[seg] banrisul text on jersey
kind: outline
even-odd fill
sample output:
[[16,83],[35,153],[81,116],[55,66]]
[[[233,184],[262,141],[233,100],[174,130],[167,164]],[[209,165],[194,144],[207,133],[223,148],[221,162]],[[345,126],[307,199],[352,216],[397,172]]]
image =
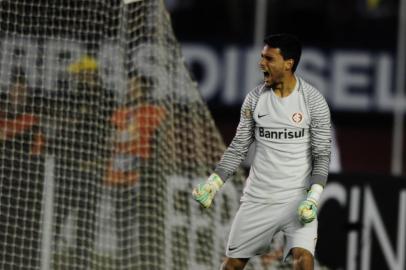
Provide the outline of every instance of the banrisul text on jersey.
[[305,129],[303,128],[301,129],[289,130],[285,128],[282,130],[272,130],[267,128],[261,127],[259,127],[258,132],[259,136],[264,138],[271,139],[289,139],[300,138],[305,136]]

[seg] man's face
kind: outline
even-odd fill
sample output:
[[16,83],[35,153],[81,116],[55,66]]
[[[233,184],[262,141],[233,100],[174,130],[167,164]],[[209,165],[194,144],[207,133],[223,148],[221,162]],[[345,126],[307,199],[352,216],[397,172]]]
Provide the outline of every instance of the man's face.
[[283,79],[288,72],[290,72],[292,66],[293,60],[289,59],[290,60],[284,60],[280,52],[280,48],[272,48],[267,45],[265,45],[261,52],[261,60],[259,61],[259,65],[264,75],[264,81],[267,86],[273,87],[282,82]]

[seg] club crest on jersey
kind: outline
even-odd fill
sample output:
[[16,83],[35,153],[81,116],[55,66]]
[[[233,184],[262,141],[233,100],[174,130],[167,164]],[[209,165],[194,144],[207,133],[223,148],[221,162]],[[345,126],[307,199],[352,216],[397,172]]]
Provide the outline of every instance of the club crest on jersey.
[[303,114],[300,112],[296,112],[292,115],[292,119],[294,123],[298,124],[302,122],[303,118]]

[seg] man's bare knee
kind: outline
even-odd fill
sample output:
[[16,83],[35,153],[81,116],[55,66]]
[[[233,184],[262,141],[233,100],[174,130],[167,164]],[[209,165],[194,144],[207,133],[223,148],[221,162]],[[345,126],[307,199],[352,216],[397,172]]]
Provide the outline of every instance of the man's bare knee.
[[293,269],[298,270],[313,270],[314,266],[314,263],[313,256],[310,251],[307,250],[302,248],[293,248],[291,251],[293,259]]
[[244,258],[226,258],[223,263],[222,266],[221,270],[243,270],[245,266],[248,261],[248,259]]

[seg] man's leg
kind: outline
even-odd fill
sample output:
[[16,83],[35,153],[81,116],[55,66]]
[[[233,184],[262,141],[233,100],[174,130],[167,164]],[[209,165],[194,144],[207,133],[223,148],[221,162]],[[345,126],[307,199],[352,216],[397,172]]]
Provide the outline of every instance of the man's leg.
[[221,270],[243,270],[249,259],[247,258],[229,258],[227,257],[223,263],[221,267]]
[[295,247],[297,248],[292,248],[291,252],[293,257],[293,269],[296,270],[313,270],[314,268],[314,261],[313,256],[308,250],[301,248]]

